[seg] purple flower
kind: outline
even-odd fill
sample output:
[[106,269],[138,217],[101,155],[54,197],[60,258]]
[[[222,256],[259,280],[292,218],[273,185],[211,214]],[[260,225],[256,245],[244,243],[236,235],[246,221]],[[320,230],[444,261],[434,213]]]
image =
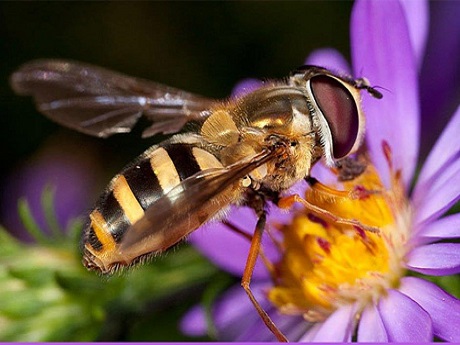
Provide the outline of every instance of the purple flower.
[[42,202],[42,196],[46,187],[52,188],[54,195],[54,213],[60,229],[65,229],[71,220],[84,214],[95,196],[96,177],[101,174],[101,168],[97,162],[96,158],[86,146],[58,136],[47,143],[34,155],[12,172],[6,181],[2,197],[1,220],[7,229],[23,240],[30,241],[31,237],[24,228],[20,220],[17,202],[20,198],[24,198],[29,205],[32,214],[40,229],[48,230],[48,223],[45,217]]
[[[364,76],[381,87],[385,98],[377,101],[363,94],[363,106],[367,119],[367,144],[372,162],[367,172],[354,181],[344,184],[344,188],[383,191],[360,198],[331,202],[314,197],[320,192],[314,188],[305,191],[305,184],[296,185],[292,190],[343,218],[356,218],[364,224],[380,227],[380,234],[352,230],[343,225],[316,219],[298,209],[286,214],[272,206],[267,229],[275,239],[266,238],[262,248],[273,266],[268,269],[259,261],[254,272],[252,288],[259,301],[281,331],[292,341],[351,341],[354,336],[357,341],[432,341],[435,336],[450,342],[460,340],[460,301],[427,280],[408,275],[409,271],[436,276],[460,273],[460,245],[453,240],[460,237],[460,214],[444,215],[460,198],[460,107],[456,110],[424,162],[412,191],[409,186],[413,181],[419,155],[421,121],[437,121],[434,113],[427,119],[421,116],[418,76],[424,54],[428,20],[428,4],[423,1],[372,1],[358,0],[354,7],[351,20],[351,44],[354,76]],[[234,287],[224,294],[214,307],[212,313],[220,341],[267,341],[276,339],[265,327],[241,287]],[[197,248],[219,266],[238,276],[242,275],[250,243],[221,224],[212,224],[194,234],[191,240]],[[313,54],[306,62],[348,72],[347,62],[334,50],[322,50]],[[197,306],[186,315],[181,328],[190,335],[206,334],[206,321],[203,309]],[[250,234],[256,222],[254,214],[245,208],[232,210],[228,220]],[[338,184],[327,170],[317,164],[311,174],[327,184]],[[449,58],[458,65],[458,54]],[[454,42],[460,42],[457,30]],[[433,89],[443,86],[431,85]]]

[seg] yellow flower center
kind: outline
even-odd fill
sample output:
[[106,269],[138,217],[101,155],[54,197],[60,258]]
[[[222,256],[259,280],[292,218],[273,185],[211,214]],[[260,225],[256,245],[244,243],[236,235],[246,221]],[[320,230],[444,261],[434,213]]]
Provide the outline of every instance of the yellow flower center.
[[[342,305],[358,302],[361,310],[368,302],[377,300],[390,288],[398,287],[400,277],[405,273],[401,263],[407,250],[407,241],[409,233],[410,210],[398,174],[393,174],[390,189],[385,189],[374,167],[369,165],[364,173],[350,182],[341,183],[343,191],[337,192],[317,183],[306,191],[305,200],[336,216],[345,222],[336,221],[307,209],[296,213],[291,224],[280,227],[282,241],[279,245],[283,253],[281,261],[275,264],[272,270],[274,285],[267,294],[270,300],[282,313],[303,315],[308,321],[322,321],[336,309]],[[356,221],[363,226],[351,225],[347,220]],[[378,229],[377,233],[368,229]]]

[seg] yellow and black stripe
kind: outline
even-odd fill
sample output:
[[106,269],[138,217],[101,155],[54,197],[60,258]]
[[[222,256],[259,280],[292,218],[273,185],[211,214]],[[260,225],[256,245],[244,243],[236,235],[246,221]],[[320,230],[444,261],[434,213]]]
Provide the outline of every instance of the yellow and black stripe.
[[215,156],[193,144],[180,143],[166,143],[149,150],[132,164],[127,167],[113,179],[105,193],[99,201],[95,209],[90,215],[90,223],[84,233],[83,240],[83,245],[85,249],[85,255],[95,256],[104,261],[110,260],[111,252],[115,250],[129,227],[144,215],[144,211],[156,201],[185,179],[205,169],[223,167]]

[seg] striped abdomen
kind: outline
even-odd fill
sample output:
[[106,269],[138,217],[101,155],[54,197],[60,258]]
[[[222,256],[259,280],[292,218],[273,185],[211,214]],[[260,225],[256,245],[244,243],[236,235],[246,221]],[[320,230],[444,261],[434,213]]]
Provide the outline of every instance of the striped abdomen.
[[166,194],[183,180],[205,169],[222,167],[221,163],[211,154],[193,144],[185,143],[169,143],[154,147],[145,152],[134,164],[130,165],[112,180],[106,192],[102,197],[95,209],[90,215],[90,223],[83,236],[84,260],[87,267],[104,271],[112,270],[107,266],[112,264],[127,265],[131,262],[120,262],[120,258],[116,258],[118,246],[128,228],[142,217],[146,209],[162,196]]

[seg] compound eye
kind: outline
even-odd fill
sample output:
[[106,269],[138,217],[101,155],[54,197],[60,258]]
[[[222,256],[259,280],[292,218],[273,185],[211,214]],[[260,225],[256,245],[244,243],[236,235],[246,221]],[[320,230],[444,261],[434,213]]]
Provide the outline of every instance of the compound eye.
[[326,119],[329,126],[332,137],[332,151],[334,159],[339,159],[344,157],[349,154],[355,143],[358,138],[359,124],[359,117],[358,108],[355,100],[348,89],[339,81],[331,77],[324,75],[319,75],[311,78],[310,83],[313,95],[319,108]]

